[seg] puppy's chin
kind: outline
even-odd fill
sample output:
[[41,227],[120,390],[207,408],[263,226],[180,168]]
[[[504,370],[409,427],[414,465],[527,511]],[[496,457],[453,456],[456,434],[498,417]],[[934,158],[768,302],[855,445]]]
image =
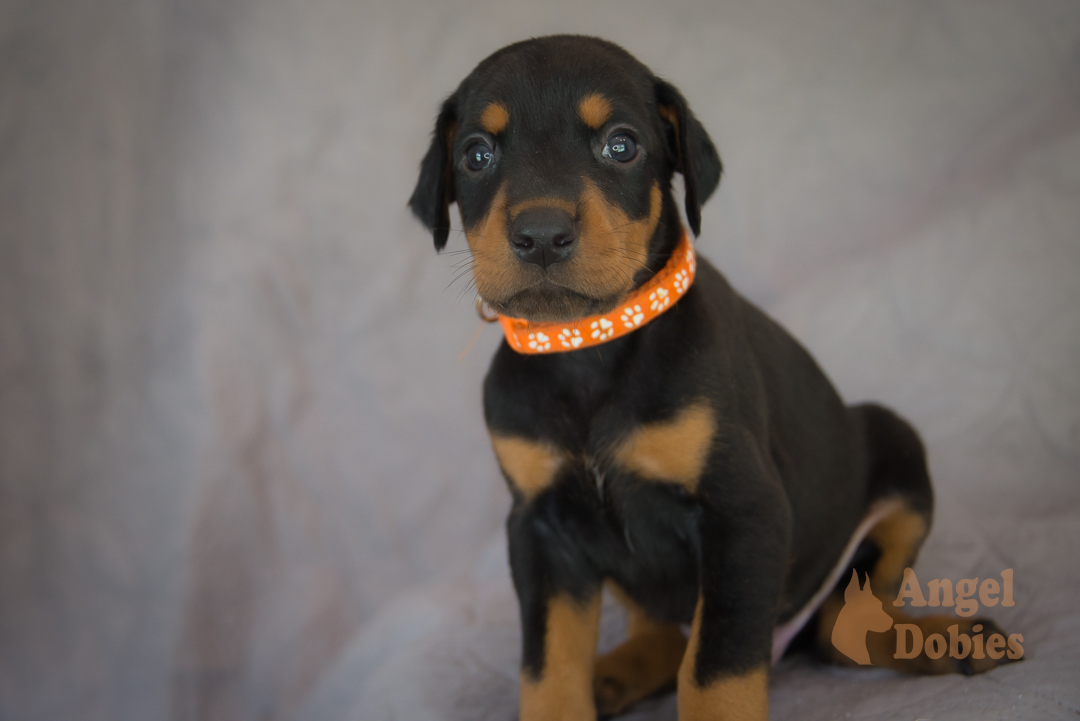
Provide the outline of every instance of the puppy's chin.
[[496,309],[500,314],[523,319],[535,323],[546,323],[569,322],[588,316],[607,313],[618,305],[619,297],[600,299],[589,297],[565,288],[548,284],[544,284],[519,291],[503,301],[487,301],[489,305]]

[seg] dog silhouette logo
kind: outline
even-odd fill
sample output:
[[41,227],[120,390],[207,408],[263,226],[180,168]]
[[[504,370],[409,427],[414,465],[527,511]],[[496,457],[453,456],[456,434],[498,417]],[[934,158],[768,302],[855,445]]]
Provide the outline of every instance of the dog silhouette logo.
[[866,646],[866,635],[867,631],[884,632],[892,628],[893,620],[883,609],[881,601],[872,592],[868,573],[864,585],[860,586],[860,580],[857,571],[853,569],[851,579],[844,593],[845,604],[838,615],[832,632],[831,641],[838,650],[852,660],[861,665],[872,665]]

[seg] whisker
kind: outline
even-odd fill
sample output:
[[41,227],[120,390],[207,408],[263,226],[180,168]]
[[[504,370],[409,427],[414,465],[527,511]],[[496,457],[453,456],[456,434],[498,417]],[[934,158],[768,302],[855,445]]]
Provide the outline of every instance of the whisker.
[[474,280],[470,280],[470,282],[466,284],[459,294],[455,302],[456,305],[460,305],[461,300],[466,297],[467,293],[471,290],[475,292],[476,288]]
[[462,278],[471,273],[472,267],[470,266],[459,271],[447,285],[444,289],[444,292],[450,288],[453,284]]

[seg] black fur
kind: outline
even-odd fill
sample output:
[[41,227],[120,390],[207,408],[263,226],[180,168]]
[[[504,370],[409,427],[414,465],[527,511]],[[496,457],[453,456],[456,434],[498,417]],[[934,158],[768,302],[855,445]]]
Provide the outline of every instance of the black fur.
[[672,85],[657,78],[655,85],[658,105],[671,107],[676,111],[678,127],[672,129],[672,143],[676,159],[675,169],[684,176],[685,198],[685,211],[691,229],[695,236],[700,235],[700,209],[718,186],[722,170],[722,164],[714,145],[699,121],[694,117],[681,93]]
[[438,117],[430,146],[421,164],[419,181],[409,201],[409,206],[415,215],[433,235],[435,248],[438,252],[445,247],[450,229],[449,207],[455,200],[454,185],[450,163],[451,156],[448,141],[456,120],[456,98],[452,96],[444,102]]
[[[477,113],[459,112],[459,102],[473,110],[492,100],[506,97],[507,84],[513,83],[511,112],[526,113],[539,133],[522,135],[520,143],[541,143],[545,152],[538,158],[534,147],[500,149],[510,162],[502,173],[522,175],[527,169],[535,174],[536,186],[520,188],[524,195],[539,186],[548,192],[577,188],[582,167],[577,152],[559,152],[577,146],[576,128],[565,123],[566,111],[587,87],[606,90],[617,86],[628,101],[626,110],[637,115],[644,138],[655,148],[664,148],[649,165],[645,178],[664,178],[666,191],[673,171],[684,175],[686,213],[694,235],[700,234],[700,208],[716,189],[723,167],[713,143],[676,88],[655,76],[623,49],[605,41],[569,36],[558,36],[510,45],[482,62],[442,106],[428,151],[421,162],[419,179],[408,204],[415,215],[433,234],[437,251],[445,247],[449,226],[449,205],[458,200],[464,223],[474,222],[487,208],[497,183],[489,177],[481,184],[472,183],[460,166],[461,154],[471,139],[487,136],[473,124],[457,125],[459,114],[467,124]],[[628,194],[622,177],[614,174],[599,179],[612,198],[633,215],[640,215],[648,191],[647,184]],[[545,77],[527,77],[533,63],[546,65],[542,73],[572,78],[572,82],[558,85],[545,84]],[[675,128],[656,111],[660,104],[675,109],[679,127]],[[520,67],[524,76],[508,76]],[[621,67],[612,72],[613,57]]]
[[[903,495],[928,516],[932,502],[921,444],[906,422],[878,406],[847,408],[810,355],[777,324],[740,296],[708,261],[699,257],[697,280],[674,308],[633,333],[597,347],[548,355],[519,355],[504,342],[495,355],[484,385],[485,420],[493,434],[531,439],[562,450],[568,457],[551,486],[530,500],[516,491],[507,526],[514,583],[520,600],[524,639],[523,668],[534,676],[542,674],[546,605],[556,592],[587,599],[611,578],[654,617],[689,624],[700,592],[704,603],[697,668],[698,683],[768,664],[773,627],[794,615],[822,584],[869,505],[883,495]],[[722,167],[713,144],[679,92],[615,45],[591,38],[560,36],[510,45],[481,63],[444,105],[410,205],[434,236],[437,249],[445,245],[449,202],[457,200],[466,229],[482,219],[499,187],[508,187],[514,198],[575,195],[586,177],[632,219],[647,214],[648,189],[657,181],[664,195],[661,217],[650,243],[650,264],[636,280],[641,284],[665,263],[683,230],[669,186],[674,171],[684,174],[687,218],[695,235],[700,231],[700,208],[717,187]],[[680,485],[646,481],[614,463],[610,449],[641,425],[671,419],[691,403],[705,400],[719,426],[695,494]],[[634,129],[647,153],[638,165],[623,169],[596,162],[595,139],[573,115],[576,99],[594,90],[614,99],[619,120]],[[498,159],[490,174],[472,175],[461,166],[463,149],[477,137],[492,143]],[[507,104],[514,128],[494,139],[475,123],[482,107],[495,100]]]

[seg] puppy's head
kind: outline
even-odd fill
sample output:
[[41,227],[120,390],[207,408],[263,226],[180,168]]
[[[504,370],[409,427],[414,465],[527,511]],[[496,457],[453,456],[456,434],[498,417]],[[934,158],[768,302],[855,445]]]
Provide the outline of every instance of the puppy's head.
[[610,310],[662,265],[678,234],[678,214],[670,195],[670,179],[676,170],[684,175],[686,214],[695,236],[700,230],[700,207],[717,185],[722,168],[714,146],[676,88],[658,78],[621,48],[605,41],[579,36],[554,36],[525,41],[502,49],[483,61],[444,103],[409,206],[434,236],[436,250],[445,247],[449,230],[449,204],[457,202],[473,260],[473,274],[479,295],[501,313],[534,321],[565,321]]

